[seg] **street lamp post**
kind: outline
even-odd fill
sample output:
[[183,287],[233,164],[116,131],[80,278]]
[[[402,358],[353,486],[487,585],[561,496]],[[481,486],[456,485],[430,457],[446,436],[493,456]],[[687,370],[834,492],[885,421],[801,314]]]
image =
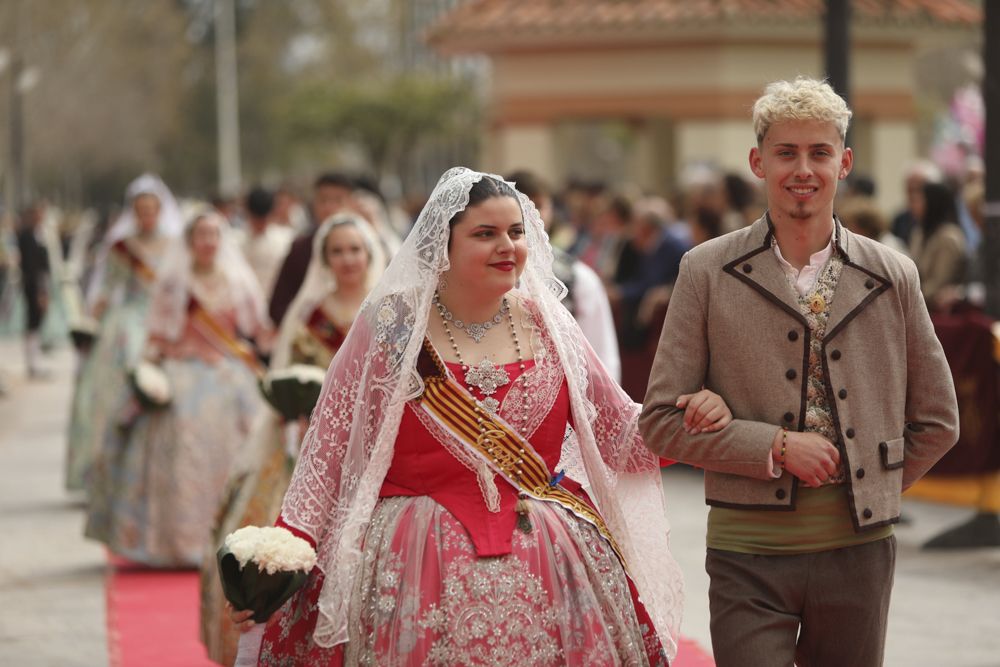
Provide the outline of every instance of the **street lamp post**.
[[[849,107],[851,102],[850,77],[850,55],[851,43],[850,34],[851,12],[850,0],[826,0],[826,9],[824,19],[824,52],[825,72],[831,86],[845,101]],[[844,145],[850,145],[850,128]]]
[[235,34],[235,11],[233,0],[215,0],[214,11],[218,146],[219,180],[220,193],[227,196],[237,195],[241,186],[241,177],[237,70]]
[[825,38],[824,42],[825,62],[826,75],[832,88],[850,105],[850,33],[851,11],[850,0],[826,0],[826,11],[824,21]]
[[24,143],[22,83],[23,61],[17,53],[11,58],[8,78],[9,86],[9,116],[7,200],[7,208],[14,217],[18,215],[24,203]]
[[982,262],[986,292],[986,311],[992,318],[1000,320],[1000,2],[983,2],[984,18],[984,74],[982,88],[985,111],[985,147],[984,152],[985,174],[985,188],[984,233],[981,246]]

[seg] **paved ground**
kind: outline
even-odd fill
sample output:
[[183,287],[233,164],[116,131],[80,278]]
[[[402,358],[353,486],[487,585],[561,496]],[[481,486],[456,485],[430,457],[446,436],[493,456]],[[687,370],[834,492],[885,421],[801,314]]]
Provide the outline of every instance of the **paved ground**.
[[[7,378],[8,394],[0,402],[0,665],[23,667],[104,667],[107,663],[104,594],[104,555],[101,548],[82,539],[82,506],[62,490],[63,451],[73,361],[71,353],[63,348],[49,359],[55,375],[48,383],[28,383],[21,378],[20,349],[15,341],[0,339],[0,372]],[[912,523],[898,528],[898,564],[890,622],[886,664],[892,667],[1000,667],[1000,549],[931,554],[918,549],[922,541],[968,516],[965,510],[908,500],[904,508]],[[683,633],[710,648],[706,593],[708,581],[703,569],[705,517],[700,474],[676,467],[665,472],[668,507],[673,524],[672,547],[685,573],[689,589]]]
[[29,383],[23,379],[20,346],[9,340],[0,340],[0,372],[4,375],[8,394],[0,400],[0,665],[23,667],[100,667],[108,664],[105,633],[104,574],[104,549],[82,538],[83,514],[81,500],[67,494],[61,485],[65,435],[71,389],[72,353],[64,348],[47,360],[53,371],[52,381]]

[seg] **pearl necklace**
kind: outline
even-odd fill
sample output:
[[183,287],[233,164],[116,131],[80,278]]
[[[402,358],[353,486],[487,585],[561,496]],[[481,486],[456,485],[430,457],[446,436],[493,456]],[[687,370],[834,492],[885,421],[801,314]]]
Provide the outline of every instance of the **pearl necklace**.
[[481,323],[472,322],[466,323],[461,320],[455,318],[453,314],[441,302],[439,298],[439,293],[435,292],[434,298],[433,302],[442,318],[446,323],[451,322],[458,329],[463,331],[478,344],[488,331],[496,325],[501,324],[503,314],[510,314],[506,298],[503,299],[500,309],[493,317]]
[[[470,367],[463,359],[449,326],[449,321],[454,319],[445,316],[443,306],[435,293],[434,301],[438,308],[445,331],[456,358],[461,366],[467,384],[478,389],[485,398],[479,403],[483,409],[492,414],[496,413],[500,406],[499,401],[492,397],[499,387],[505,386],[510,382],[510,378],[504,367],[495,365],[485,356],[478,365]],[[512,313],[505,296],[502,301],[500,312],[496,317],[500,317],[501,313],[506,313],[512,338],[515,345],[520,370],[524,372],[525,368],[521,346],[516,330]]]

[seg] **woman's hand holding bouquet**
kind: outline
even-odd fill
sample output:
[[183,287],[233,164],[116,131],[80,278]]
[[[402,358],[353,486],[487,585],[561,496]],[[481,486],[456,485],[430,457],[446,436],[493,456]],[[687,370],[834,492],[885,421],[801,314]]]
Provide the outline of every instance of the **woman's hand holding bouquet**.
[[229,534],[217,554],[218,563],[224,594],[232,609],[230,616],[242,632],[236,665],[255,664],[266,622],[306,581],[309,572],[316,564],[316,555],[311,545],[284,528],[247,526]]

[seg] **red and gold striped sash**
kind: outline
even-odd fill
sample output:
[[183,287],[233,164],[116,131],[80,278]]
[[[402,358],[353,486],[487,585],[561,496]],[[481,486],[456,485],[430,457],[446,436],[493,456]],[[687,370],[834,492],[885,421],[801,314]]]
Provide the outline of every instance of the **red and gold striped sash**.
[[319,306],[312,312],[306,323],[306,327],[310,334],[317,340],[332,354],[336,354],[345,339],[345,335],[326,315]]
[[264,374],[265,368],[250,345],[236,337],[230,330],[222,325],[193,295],[189,295],[188,308],[188,316],[199,333],[221,352],[232,355],[242,361],[258,378]]
[[111,250],[117,253],[144,282],[151,283],[155,280],[155,273],[151,267],[145,263],[141,257],[129,246],[125,239],[121,239],[112,245]]
[[557,484],[542,458],[522,436],[502,418],[482,410],[473,396],[452,377],[448,373],[429,341],[425,341],[418,366],[425,383],[425,389],[418,401],[421,408],[427,411],[436,422],[484,460],[489,466],[522,494],[538,500],[556,503],[597,528],[625,566],[625,562],[619,547],[599,513],[580,498]]

